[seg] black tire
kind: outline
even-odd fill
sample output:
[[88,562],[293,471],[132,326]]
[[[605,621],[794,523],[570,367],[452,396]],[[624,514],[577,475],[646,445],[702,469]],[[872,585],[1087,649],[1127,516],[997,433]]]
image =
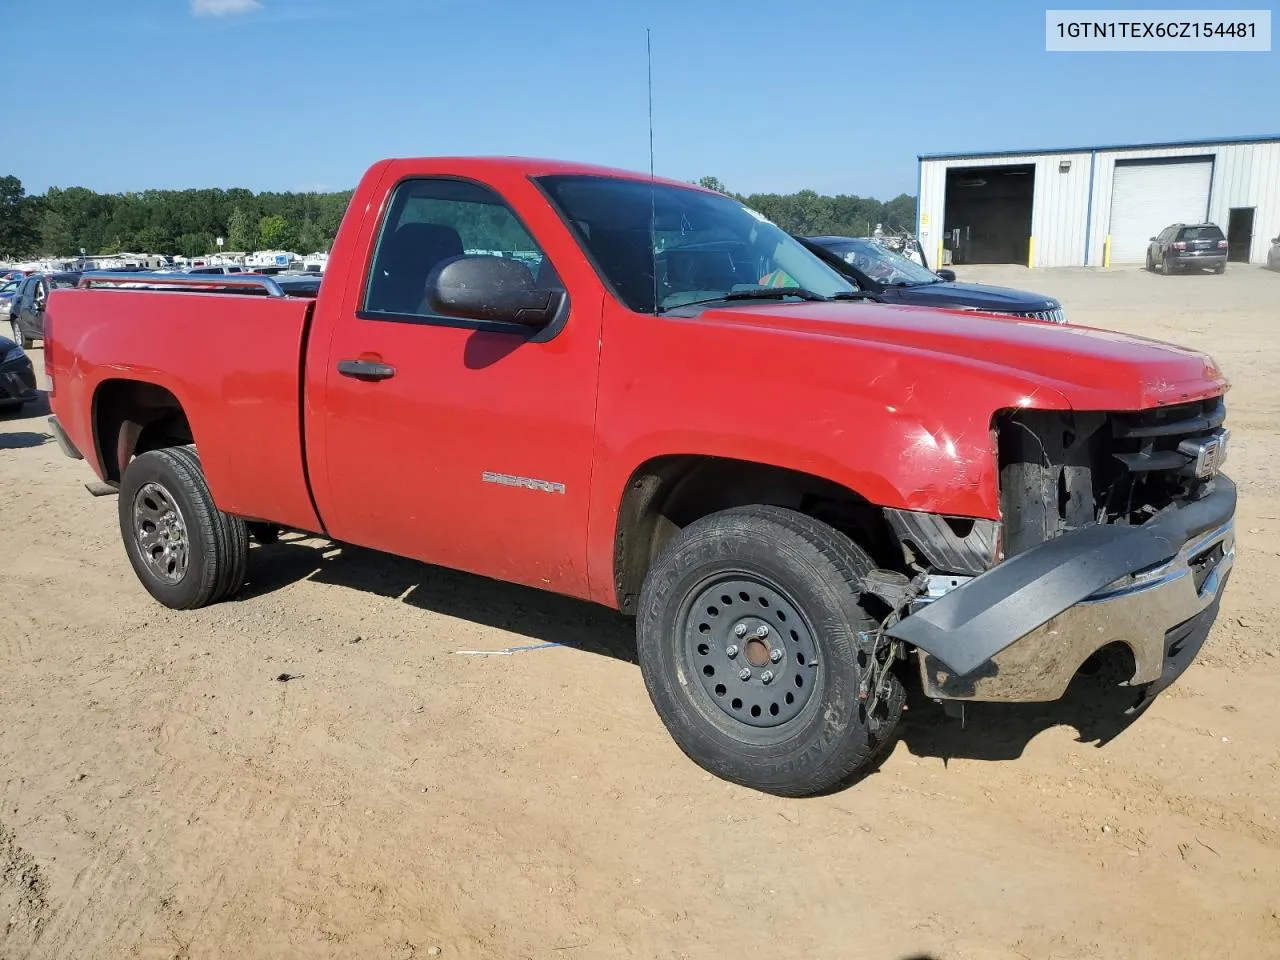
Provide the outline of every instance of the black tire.
[[1213,267],[1213,273],[1219,275],[1224,274],[1226,269],[1225,264],[1221,264]]
[[1177,270],[1166,255],[1162,261],[1162,272],[1164,276],[1172,276]]
[[1149,249],[1146,256],[1146,262],[1145,267],[1148,272],[1155,272],[1154,260]]
[[[248,537],[245,522],[218,510],[207,486],[195,448],[186,445],[145,452],[130,462],[124,473],[119,491],[119,520],[126,551],[136,575],[150,594],[162,604],[173,609],[194,609],[215,603],[235,593],[244,584],[248,553]],[[152,540],[152,550],[145,548],[139,528],[139,514],[162,514],[167,502],[170,516],[175,513],[182,533],[174,538],[166,531],[163,540]],[[186,543],[183,563],[170,562],[167,577],[153,551]],[[144,558],[144,551],[152,554],[153,560]]]
[[[881,752],[901,715],[905,692],[895,675],[888,678],[886,693],[872,717],[859,697],[871,659],[858,634],[875,628],[876,620],[864,605],[860,586],[862,575],[873,566],[869,557],[844,534],[803,514],[777,507],[749,506],[716,513],[693,523],[676,536],[653,565],[642,588],[637,623],[639,661],[651,700],[673,739],[693,761],[717,776],[764,792],[785,796],[805,796],[826,791],[847,781]],[[784,625],[770,633],[785,659],[769,692],[737,676],[735,669],[768,668],[768,663],[729,658],[734,628],[748,617],[776,617],[788,606],[794,609]],[[769,719],[748,720],[741,698],[789,696],[808,668],[809,688],[799,712],[768,727]],[[748,589],[730,597],[739,582],[759,582],[759,595],[754,602]],[[694,669],[698,655],[707,658],[699,672],[714,671],[705,682]],[[719,604],[703,608],[704,599],[724,589]],[[797,654],[801,644],[813,650],[813,664]],[[766,593],[775,597],[774,611],[760,606]],[[702,632],[704,618],[716,621],[714,632]],[[711,642],[695,644],[695,630]],[[721,602],[748,597],[738,606]]]
[[273,524],[254,521],[246,523],[247,531],[255,541],[261,545],[272,545],[279,542],[280,534],[280,529]]
[[29,349],[33,346],[34,342],[31,338],[25,337],[18,322],[15,320],[11,322],[11,339],[25,350]]

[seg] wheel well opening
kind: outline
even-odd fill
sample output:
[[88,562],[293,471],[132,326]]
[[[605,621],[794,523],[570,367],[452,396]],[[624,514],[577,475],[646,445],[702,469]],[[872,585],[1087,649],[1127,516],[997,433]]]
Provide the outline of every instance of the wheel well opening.
[[901,567],[903,558],[881,510],[848,488],[821,477],[794,470],[747,461],[698,455],[671,455],[646,462],[633,473],[626,486],[619,511],[614,556],[615,594],[621,612],[634,613],[643,581],[652,564],[671,539],[685,526],[711,513],[742,506],[758,504],[794,509],[827,523],[854,539],[879,565]]
[[194,439],[188,419],[180,402],[169,390],[151,383],[126,380],[108,380],[98,387],[94,400],[94,431],[96,444],[106,481],[118,483],[126,466],[133,457],[146,451],[192,443]]

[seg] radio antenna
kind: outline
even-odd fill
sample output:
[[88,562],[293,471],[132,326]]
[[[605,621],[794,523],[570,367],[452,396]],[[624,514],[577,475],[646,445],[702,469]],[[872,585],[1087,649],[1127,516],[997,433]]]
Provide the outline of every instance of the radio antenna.
[[650,192],[651,208],[650,233],[648,240],[651,257],[655,316],[661,312],[656,257],[656,189],[654,155],[652,67],[651,28],[646,28],[646,49],[647,71]]

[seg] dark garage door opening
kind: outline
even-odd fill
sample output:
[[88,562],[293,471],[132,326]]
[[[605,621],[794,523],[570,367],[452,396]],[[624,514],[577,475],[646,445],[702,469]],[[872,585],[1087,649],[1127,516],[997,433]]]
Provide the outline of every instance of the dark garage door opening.
[[1035,178],[1034,164],[955,168],[947,170],[944,214],[945,236],[944,244],[952,253],[952,262],[957,264],[1010,263],[1026,264],[1028,260]]
[[1231,208],[1229,212],[1227,236],[1228,240],[1228,259],[1232,262],[1249,263],[1253,238],[1255,208]]

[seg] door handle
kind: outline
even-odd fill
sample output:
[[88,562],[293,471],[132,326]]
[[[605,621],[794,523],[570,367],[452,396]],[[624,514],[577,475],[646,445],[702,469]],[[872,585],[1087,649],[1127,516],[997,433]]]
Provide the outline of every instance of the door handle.
[[374,361],[354,360],[342,360],[337,363],[337,370],[341,375],[357,379],[374,381],[388,379],[394,376],[396,371],[394,367],[388,364]]

